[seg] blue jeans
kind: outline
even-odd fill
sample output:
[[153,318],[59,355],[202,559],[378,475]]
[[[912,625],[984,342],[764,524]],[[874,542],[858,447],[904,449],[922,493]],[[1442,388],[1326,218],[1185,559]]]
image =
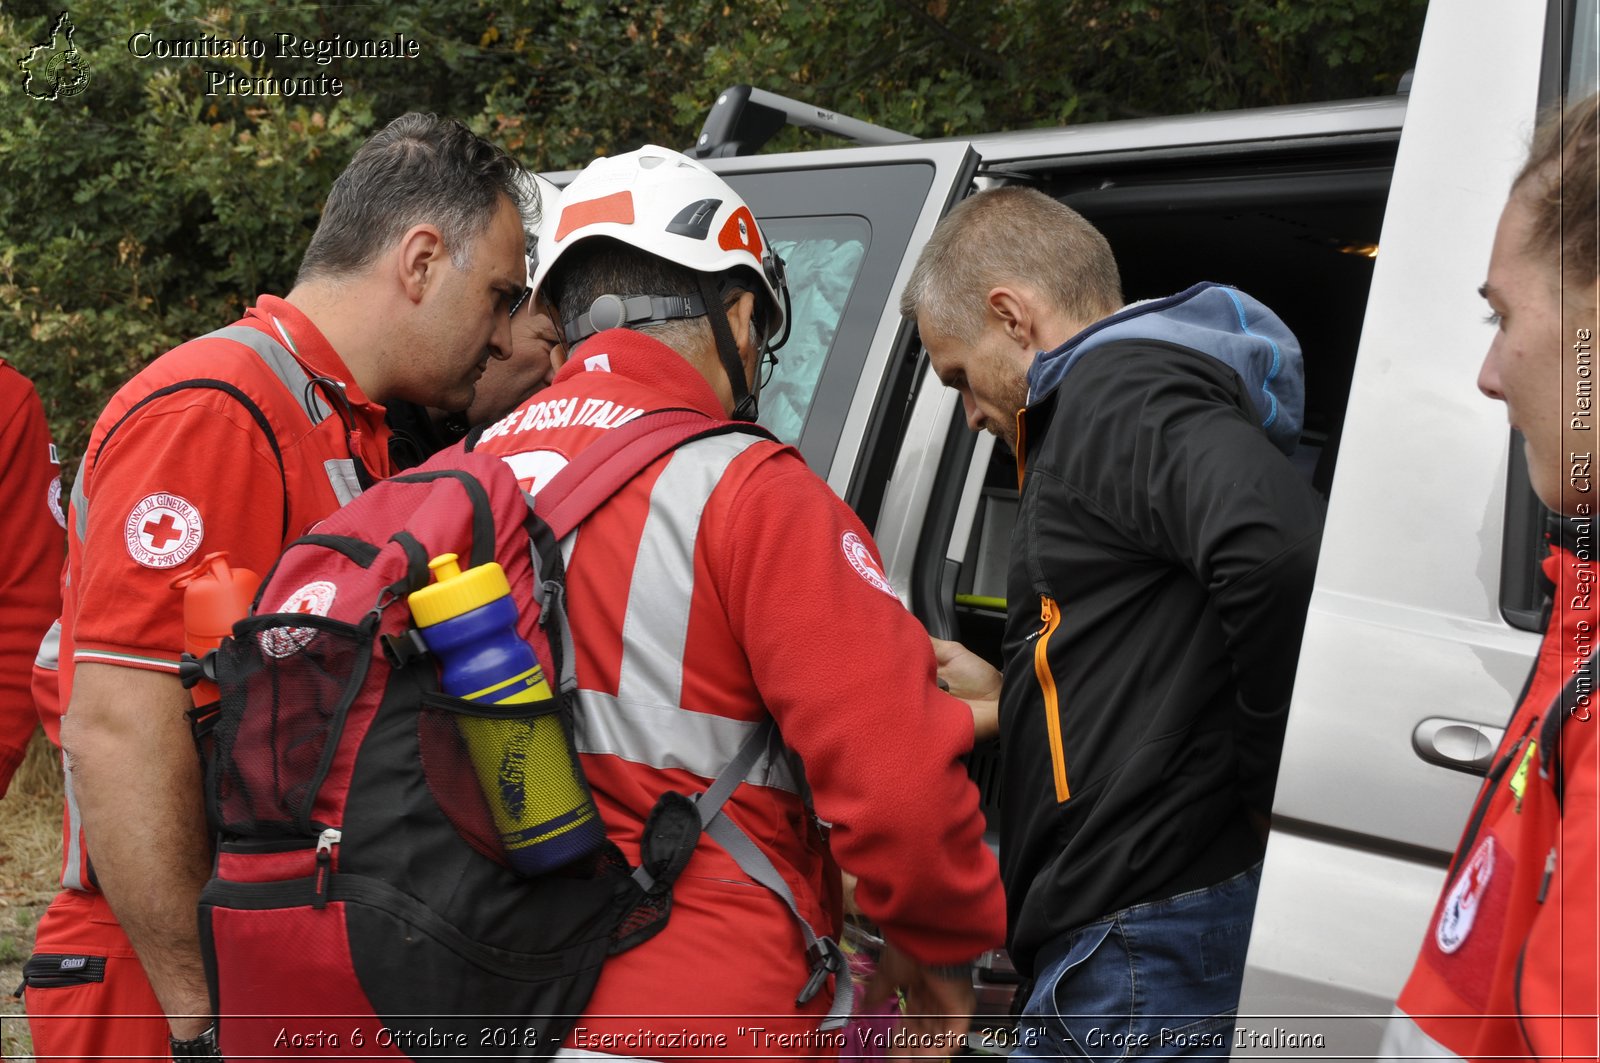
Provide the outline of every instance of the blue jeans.
[[1141,1056],[1225,1059],[1229,1056],[1261,866],[1257,866],[1214,886],[1121,910],[1104,920],[1068,932],[1041,949],[1035,986],[1018,1022],[1013,1059],[1117,1060]]

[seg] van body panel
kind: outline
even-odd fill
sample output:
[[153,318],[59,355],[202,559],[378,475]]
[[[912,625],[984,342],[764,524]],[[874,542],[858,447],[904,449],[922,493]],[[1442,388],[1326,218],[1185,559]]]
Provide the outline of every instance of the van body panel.
[[1067,154],[1085,156],[1107,153],[1135,152],[1153,157],[1173,148],[1192,149],[1205,145],[1246,146],[1258,151],[1275,141],[1292,144],[1323,137],[1346,138],[1363,133],[1381,133],[1399,126],[1408,104],[1404,97],[1393,96],[1348,101],[1263,108],[1248,110],[1116,121],[1069,127],[973,136],[968,141],[990,167],[1023,167]]

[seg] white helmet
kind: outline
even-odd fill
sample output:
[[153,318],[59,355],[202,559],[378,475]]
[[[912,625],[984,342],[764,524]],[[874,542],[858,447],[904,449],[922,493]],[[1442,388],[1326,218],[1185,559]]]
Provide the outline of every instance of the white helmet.
[[526,256],[528,289],[530,295],[533,289],[535,270],[538,259],[537,250],[539,242],[548,232],[552,232],[559,207],[561,192],[560,188],[541,175],[529,172],[524,183],[524,191],[531,193],[539,208],[538,225],[527,230],[528,252]]
[[560,193],[557,207],[546,206],[529,285],[537,293],[565,251],[589,238],[608,237],[691,270],[713,275],[739,267],[757,281],[767,298],[766,328],[769,338],[783,328],[786,293],[782,261],[769,244],[744,200],[722,179],[699,162],[671,149],[649,145],[621,155],[595,159]]

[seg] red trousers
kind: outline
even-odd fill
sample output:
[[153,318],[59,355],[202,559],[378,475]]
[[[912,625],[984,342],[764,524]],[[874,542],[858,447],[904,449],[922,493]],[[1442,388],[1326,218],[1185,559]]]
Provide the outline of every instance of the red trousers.
[[38,926],[24,997],[35,1057],[43,1063],[103,1063],[108,1058],[171,1060],[166,1017],[126,936],[102,895],[64,889],[53,901]]

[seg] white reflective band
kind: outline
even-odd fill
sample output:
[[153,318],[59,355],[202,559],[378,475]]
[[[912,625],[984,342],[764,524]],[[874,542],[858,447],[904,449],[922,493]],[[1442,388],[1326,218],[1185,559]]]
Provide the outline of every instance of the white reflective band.
[[61,620],[57,618],[42,638],[35,660],[35,666],[41,669],[49,671],[58,671],[61,630]]
[[313,425],[319,424],[333,412],[321,399],[314,387],[309,387],[312,377],[288,349],[272,337],[248,326],[234,325],[214,331],[203,338],[224,338],[251,348],[263,361],[293,398]]
[[88,500],[84,489],[85,472],[87,465],[87,454],[80,461],[71,492],[71,506],[74,512],[77,535],[80,543],[86,538]]
[[347,504],[363,493],[355,468],[353,459],[328,459],[323,463],[330,484],[341,506]]
[[1410,1016],[1397,1007],[1386,1025],[1383,1039],[1377,1059],[1382,1060],[1435,1059],[1463,1061],[1463,1057],[1447,1049],[1425,1033]]
[[[573,703],[576,746],[581,753],[615,755],[627,761],[661,770],[682,769],[709,780],[715,778],[738,752],[744,741],[760,724],[682,709],[676,706],[629,701],[580,688]],[[750,784],[774,788],[800,795],[799,776],[791,753],[776,741],[759,757],[746,778]]]
[[63,753],[64,784],[67,820],[65,860],[61,882],[65,888],[83,890],[88,888],[84,878],[81,814],[75,794],[72,771],[69,759]]
[[[682,709],[683,664],[694,585],[694,554],[702,514],[711,494],[734,459],[758,440],[741,432],[695,440],[674,451],[652,488],[649,508],[629,586],[617,696],[579,689],[575,701],[575,740],[581,753],[617,755],[627,761],[660,769],[682,769],[711,780],[723,770],[758,723]],[[748,774],[748,782],[803,794],[802,774],[793,755],[776,740]],[[563,552],[570,551],[572,535],[562,542]]]
[[709,497],[733,460],[757,440],[740,432],[693,441],[675,451],[653,486],[649,509],[632,575],[623,630],[623,654],[617,696],[628,701],[678,706],[682,696],[683,664],[694,585],[694,555],[701,516]]

